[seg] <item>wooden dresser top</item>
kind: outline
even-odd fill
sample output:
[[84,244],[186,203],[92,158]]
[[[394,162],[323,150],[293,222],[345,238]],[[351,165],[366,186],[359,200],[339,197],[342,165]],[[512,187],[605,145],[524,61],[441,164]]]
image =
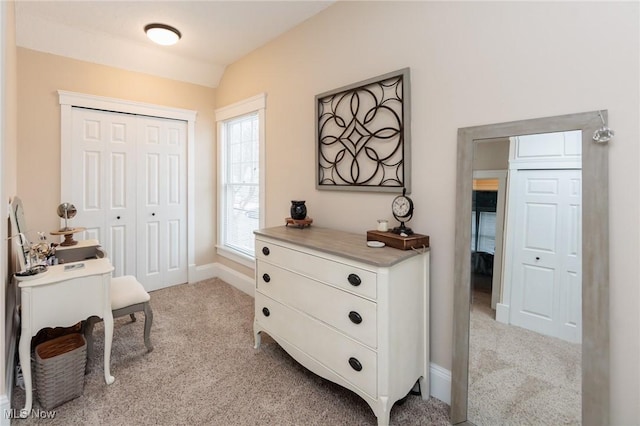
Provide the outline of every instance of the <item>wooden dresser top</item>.
[[260,229],[253,232],[257,235],[291,243],[330,254],[373,265],[377,267],[388,267],[430,249],[429,248],[418,250],[400,250],[389,247],[375,248],[367,247],[367,234],[357,234],[314,226],[303,228],[283,226]]

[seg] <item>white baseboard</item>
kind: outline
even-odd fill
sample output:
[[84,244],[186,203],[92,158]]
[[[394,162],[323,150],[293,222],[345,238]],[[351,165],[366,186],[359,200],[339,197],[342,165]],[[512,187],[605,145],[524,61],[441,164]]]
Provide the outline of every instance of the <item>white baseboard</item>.
[[504,304],[500,303],[497,303],[496,308],[496,321],[497,321],[504,324],[509,324],[509,312],[510,308],[509,305]]
[[[190,283],[212,278],[219,278],[247,294],[255,298],[255,283],[254,279],[232,269],[219,263],[212,263],[210,264],[190,268],[189,279]],[[451,372],[448,370],[434,363],[430,363],[430,395],[450,405],[451,395]]]
[[250,277],[224,265],[217,263],[215,265],[216,275],[214,275],[252,297],[255,297],[255,282],[254,278]]
[[430,395],[450,405],[451,401],[451,372],[434,363],[430,363]]
[[0,395],[0,409],[2,414],[0,417],[0,426],[10,426],[11,420],[14,416],[12,415],[10,399],[6,395]]
[[10,423],[11,416],[6,415],[11,407],[11,400],[12,392],[15,381],[16,362],[14,354],[16,353],[16,339],[17,333],[13,333],[9,343],[10,347],[8,353],[9,355],[6,364],[6,368],[5,372],[6,376],[5,387],[7,394],[3,395],[0,395],[0,411],[3,415],[0,418],[0,426],[9,425]]
[[17,337],[20,324],[20,319],[19,312],[14,299],[13,304],[10,335],[8,342],[8,351],[6,352],[8,355],[5,365],[5,390],[6,394],[0,396],[0,413],[3,413],[0,417],[0,426],[9,426],[14,413],[11,410],[11,400],[13,388],[15,383],[16,361]]
[[11,409],[11,396],[15,382],[16,366],[16,358],[14,355],[16,352],[16,336],[18,335],[17,330],[17,321],[14,321],[13,328],[9,342],[9,348],[7,360],[5,368],[5,382],[4,387],[7,393],[4,395],[0,395],[0,413],[3,413],[0,417],[0,426],[9,426],[11,423],[11,419],[15,417]]
[[194,283],[202,280],[214,278],[219,278],[254,298],[255,280],[220,263],[212,263],[204,265],[190,268],[189,275],[189,282]]
[[204,265],[199,266],[193,265],[189,265],[188,280],[189,283],[195,283],[204,280],[214,278],[216,277],[216,263],[211,263]]

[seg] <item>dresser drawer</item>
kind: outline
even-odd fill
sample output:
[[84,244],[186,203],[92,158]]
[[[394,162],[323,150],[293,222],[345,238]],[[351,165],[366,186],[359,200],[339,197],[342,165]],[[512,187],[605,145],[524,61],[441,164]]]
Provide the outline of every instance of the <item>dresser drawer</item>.
[[374,272],[359,268],[350,265],[281,246],[269,240],[263,240],[256,238],[256,258],[293,271],[318,281],[324,282],[353,292],[372,299],[376,298],[377,291],[376,286],[376,276]]
[[279,267],[262,261],[257,261],[257,289],[264,294],[287,305],[302,311],[338,329],[342,332],[375,349],[377,341],[376,326],[377,322],[376,309],[376,303],[361,297],[327,285]]
[[277,340],[282,339],[301,350],[341,376],[373,398],[377,398],[377,359],[376,352],[340,333],[334,329],[306,315],[288,307],[256,291],[255,298],[255,309],[256,321],[270,334]]

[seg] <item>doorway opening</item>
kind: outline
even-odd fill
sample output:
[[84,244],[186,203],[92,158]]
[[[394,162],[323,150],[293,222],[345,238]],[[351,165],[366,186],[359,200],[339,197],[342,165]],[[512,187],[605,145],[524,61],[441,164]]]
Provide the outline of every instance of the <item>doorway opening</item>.
[[491,296],[493,289],[494,263],[496,248],[497,203],[498,195],[498,179],[474,179],[472,200],[471,271],[471,283],[473,294],[473,304],[482,305],[484,311],[491,306]]

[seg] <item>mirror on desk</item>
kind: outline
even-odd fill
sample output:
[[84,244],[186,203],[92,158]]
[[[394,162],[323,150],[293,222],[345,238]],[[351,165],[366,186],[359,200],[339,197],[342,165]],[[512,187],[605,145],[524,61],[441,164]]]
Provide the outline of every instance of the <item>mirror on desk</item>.
[[[458,177],[456,203],[456,262],[454,296],[454,329],[451,420],[453,424],[464,422],[481,422],[497,412],[499,402],[491,399],[482,404],[483,413],[479,413],[473,397],[470,374],[475,381],[479,373],[470,369],[470,337],[475,338],[470,322],[471,301],[475,297],[472,293],[472,232],[472,212],[477,212],[502,201],[483,203],[480,209],[472,209],[474,155],[480,152],[479,145],[511,138],[548,133],[571,132],[582,152],[582,269],[582,313],[582,334],[578,337],[582,342],[582,362],[581,375],[578,379],[582,381],[581,414],[577,413],[578,421],[607,424],[609,415],[608,366],[608,209],[607,202],[608,180],[607,145],[594,142],[592,135],[603,125],[607,112],[593,112],[458,129]],[[493,321],[510,302],[506,286],[499,285],[494,293],[486,295],[488,309]],[[495,251],[502,250],[502,240],[508,245],[514,243],[507,233],[505,238],[496,235]],[[501,392],[514,401],[523,400],[531,395],[519,395],[515,392]],[[476,253],[474,265],[482,270],[481,256]],[[494,264],[490,266],[497,269],[499,274],[505,271],[505,267]],[[499,186],[501,176],[492,176]],[[507,388],[503,380],[499,386]],[[492,313],[491,305],[498,310]],[[515,185],[515,178],[508,185]],[[511,210],[506,210],[507,215],[512,214]],[[494,335],[492,338],[498,341],[499,337]],[[533,380],[543,381],[534,376]],[[482,173],[475,176],[484,177]]]
[[17,256],[20,270],[25,270],[28,263],[29,246],[29,242],[27,238],[27,234],[28,230],[26,224],[23,205],[21,200],[18,196],[14,196],[11,203],[10,210],[10,218],[12,226],[11,237],[12,241],[15,241],[17,249]]

